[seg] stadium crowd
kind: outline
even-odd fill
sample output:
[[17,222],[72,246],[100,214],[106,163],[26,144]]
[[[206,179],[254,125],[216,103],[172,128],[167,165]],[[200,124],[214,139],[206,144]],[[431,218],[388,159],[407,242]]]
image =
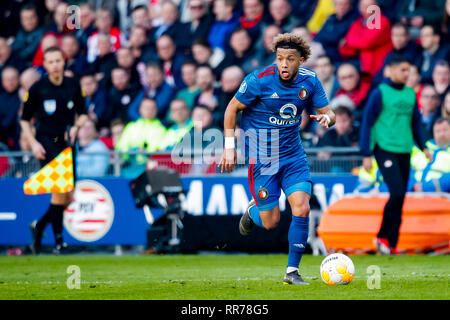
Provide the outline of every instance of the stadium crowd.
[[[450,0],[241,0],[99,0],[77,1],[47,0],[11,0],[0,2],[0,142],[2,150],[29,150],[27,143],[21,136],[19,122],[23,102],[30,87],[46,73],[42,66],[44,49],[59,45],[66,57],[66,76],[78,78],[84,95],[86,110],[91,120],[79,131],[79,148],[86,151],[171,150],[187,132],[211,128],[222,129],[224,111],[246,74],[274,62],[275,54],[269,49],[274,36],[283,32],[297,32],[311,44],[312,54],[305,66],[315,71],[337,116],[337,126],[327,131],[304,117],[301,126],[304,146],[358,146],[358,131],[369,92],[383,81],[389,71],[388,64],[394,56],[403,55],[411,62],[409,85],[415,90],[422,119],[422,126],[427,140],[433,139],[433,125],[440,118],[450,118],[449,70],[450,52]],[[98,166],[92,167],[90,159],[78,160],[86,176],[103,175],[108,157],[95,160]],[[322,153],[326,159],[330,154]]]

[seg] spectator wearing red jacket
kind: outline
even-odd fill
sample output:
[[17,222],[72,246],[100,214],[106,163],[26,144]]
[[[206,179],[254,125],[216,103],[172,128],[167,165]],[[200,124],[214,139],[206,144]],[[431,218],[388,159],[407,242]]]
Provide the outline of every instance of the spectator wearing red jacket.
[[122,34],[119,28],[113,26],[113,17],[111,12],[107,9],[99,9],[96,14],[96,23],[97,31],[92,34],[88,39],[87,46],[87,61],[90,63],[94,62],[99,54],[98,41],[99,34],[105,33],[110,35],[110,40],[112,47],[112,51],[115,52],[121,47],[122,38]]
[[[378,11],[372,11],[370,7],[378,5],[376,0],[361,0],[359,6],[361,17],[356,20],[351,26],[345,38],[342,42],[339,51],[343,59],[359,58],[361,67],[361,71],[365,72],[373,76],[380,70],[387,55],[392,49],[391,34],[390,30],[391,25],[388,19]],[[379,13],[379,17],[375,16]]]
[[259,38],[263,23],[264,23],[263,19],[264,13],[264,3],[260,0],[243,0],[243,14],[240,18],[240,26],[248,31],[251,38],[255,40]]
[[337,76],[340,88],[336,93],[335,97],[339,97],[340,95],[344,95],[348,96],[353,103],[356,109],[362,109],[369,90],[371,86],[371,80],[370,76],[364,75],[360,75],[358,71],[355,66],[349,63],[344,63],[338,68],[337,72]]

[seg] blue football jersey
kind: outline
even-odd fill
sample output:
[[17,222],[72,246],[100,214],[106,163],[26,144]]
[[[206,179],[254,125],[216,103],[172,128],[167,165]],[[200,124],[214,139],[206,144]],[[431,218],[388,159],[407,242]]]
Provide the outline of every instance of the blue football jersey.
[[[282,159],[286,157],[306,156],[301,143],[299,132],[299,127],[303,110],[312,110],[312,108],[323,108],[329,104],[322,86],[316,74],[313,70],[303,67],[299,67],[297,79],[287,84],[281,82],[277,70],[277,65],[273,64],[263,69],[257,70],[246,76],[234,97],[248,108],[243,111],[240,125],[247,135],[247,149],[251,158],[257,158],[253,155],[256,151],[259,159],[261,154]],[[278,154],[272,154],[275,149]]]

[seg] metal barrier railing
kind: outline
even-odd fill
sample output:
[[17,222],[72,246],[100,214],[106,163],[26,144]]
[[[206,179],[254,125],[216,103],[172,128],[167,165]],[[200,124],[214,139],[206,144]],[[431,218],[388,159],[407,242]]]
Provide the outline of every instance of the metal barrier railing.
[[[211,155],[206,156],[201,149],[179,159],[169,151],[160,151],[151,153],[140,151],[120,152],[112,151],[105,153],[94,153],[78,152],[79,156],[89,157],[100,156],[107,156],[108,168],[105,172],[99,172],[98,177],[135,177],[146,168],[158,166],[164,166],[175,169],[182,175],[212,175],[221,174],[217,167],[223,150],[215,150],[216,152]],[[339,148],[325,147],[323,148],[306,148],[305,150],[308,158],[311,174],[330,175],[346,173],[350,174],[354,169],[362,165],[362,157],[357,147],[347,147]],[[32,152],[14,151],[0,151],[0,177],[27,177],[38,170],[40,167],[39,161],[33,157]],[[233,175],[247,176],[247,165],[243,156],[238,155],[238,164],[235,169]]]

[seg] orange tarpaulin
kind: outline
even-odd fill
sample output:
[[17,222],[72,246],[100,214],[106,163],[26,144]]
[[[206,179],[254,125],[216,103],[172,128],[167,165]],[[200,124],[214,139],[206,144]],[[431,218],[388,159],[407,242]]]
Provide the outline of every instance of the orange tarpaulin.
[[[318,233],[328,249],[352,251],[367,251],[376,249],[373,242],[381,224],[384,206],[388,198],[388,193],[373,195],[359,195],[347,196],[330,205],[324,212],[318,229]],[[405,199],[400,230],[399,240],[397,248],[409,252],[421,252],[434,249],[448,249],[450,244],[450,196],[446,194],[424,193],[418,194],[408,193]]]

